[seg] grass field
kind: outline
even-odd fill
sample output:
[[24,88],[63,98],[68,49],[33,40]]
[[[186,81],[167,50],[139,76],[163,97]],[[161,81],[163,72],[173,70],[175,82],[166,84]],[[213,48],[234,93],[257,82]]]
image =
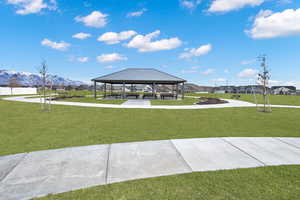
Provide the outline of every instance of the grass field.
[[185,98],[182,100],[161,100],[159,99],[155,100],[151,100],[151,105],[192,105],[197,102],[199,102],[199,100],[195,98]]
[[299,137],[300,135],[299,129],[300,109],[274,109],[274,113],[257,113],[255,108],[234,108],[214,109],[192,110],[172,110],[140,109],[119,109],[79,107],[52,105],[52,112],[41,112],[39,104],[6,101],[0,100],[1,119],[0,122],[1,131],[0,138],[0,155],[4,155],[16,153],[73,146],[97,144],[151,140],[156,140],[180,138],[242,136],[284,136]]
[[117,99],[111,99],[113,100],[107,99],[96,99],[93,97],[86,97],[82,98],[72,98],[62,99],[58,101],[76,102],[91,103],[108,104],[121,104],[125,102],[127,100]]
[[[300,106],[300,96],[286,95],[270,95],[270,104],[277,105],[293,105]],[[194,94],[186,94],[186,96],[195,96],[212,97],[216,97],[220,98],[231,99],[233,94],[198,94],[192,93]],[[250,94],[238,94],[242,96],[241,97],[239,100],[255,103],[256,103],[254,95]],[[264,103],[263,102],[263,98],[262,95],[256,95],[257,102],[260,104]]]
[[146,179],[101,186],[50,196],[40,199],[43,200],[57,200],[61,199],[68,200],[94,200],[98,199],[105,200],[159,200],[163,199],[174,200],[246,200],[297,200],[300,196],[300,166],[278,166],[273,167],[246,169],[231,170],[211,172],[205,172]]

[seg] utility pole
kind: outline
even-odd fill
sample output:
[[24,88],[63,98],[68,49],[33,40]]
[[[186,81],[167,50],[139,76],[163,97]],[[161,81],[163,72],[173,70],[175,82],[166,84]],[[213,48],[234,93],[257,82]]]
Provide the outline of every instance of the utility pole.
[[268,91],[268,84],[270,77],[270,73],[268,69],[267,68],[266,59],[266,55],[262,55],[257,58],[261,61],[261,64],[262,72],[258,74],[258,81],[262,84],[263,88],[263,99],[264,105],[263,103],[263,108],[262,112],[271,112],[270,105],[269,106]]

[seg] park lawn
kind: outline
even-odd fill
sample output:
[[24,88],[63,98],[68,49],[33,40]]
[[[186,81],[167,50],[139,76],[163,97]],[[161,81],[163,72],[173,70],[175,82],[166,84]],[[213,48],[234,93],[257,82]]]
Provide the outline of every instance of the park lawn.
[[163,100],[158,99],[154,100],[151,100],[151,105],[193,105],[198,102],[200,101],[196,98],[189,98],[187,97],[182,100],[168,100],[170,99]]
[[286,137],[300,137],[299,129],[300,109],[277,108],[271,113],[261,113],[256,112],[256,108],[232,108],[216,109],[182,110],[144,109],[123,109],[84,107],[53,105],[50,112],[41,112],[39,104],[33,103],[14,102],[10,101],[0,100],[0,125],[1,129],[0,136],[0,155],[4,155],[17,153],[84,145],[103,144],[151,140],[159,140],[181,138],[218,137],[265,137],[273,137],[277,136]]
[[[275,105],[291,105],[300,106],[300,96],[292,95],[270,95],[269,101],[270,99],[270,104]],[[263,97],[264,96],[256,94],[256,99],[255,101],[255,96],[251,94],[237,94],[241,96],[242,97],[238,99],[244,101],[254,103],[258,102],[257,103],[261,104],[265,101],[263,101]],[[233,94],[215,94],[211,93],[205,94],[207,93],[201,94],[192,93],[188,94],[185,95],[189,96],[197,96],[210,97],[214,97],[228,99],[232,99]]]
[[55,195],[51,195],[40,199],[41,200],[78,200],[82,199],[87,200],[139,200],[143,199],[148,200],[158,200],[162,199],[177,200],[240,200],[295,200],[300,198],[300,166],[277,166],[275,167],[264,167],[248,169],[243,169],[207,172],[201,172],[163,177],[138,180],[94,187]]
[[119,99],[98,99],[100,98],[95,99],[94,97],[85,97],[81,98],[69,98],[58,100],[59,101],[72,102],[76,102],[91,103],[108,104],[121,104],[125,102],[127,100]]

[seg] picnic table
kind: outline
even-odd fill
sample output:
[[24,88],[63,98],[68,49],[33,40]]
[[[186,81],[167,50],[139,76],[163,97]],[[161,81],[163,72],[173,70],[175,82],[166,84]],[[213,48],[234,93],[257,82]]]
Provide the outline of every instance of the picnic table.
[[161,93],[160,96],[163,101],[165,98],[173,98],[177,95],[175,95],[171,93]]
[[153,98],[157,99],[157,95],[154,93],[144,93],[142,98],[144,99],[147,98]]
[[126,98],[129,97],[136,97],[134,98],[138,99],[140,95],[137,93],[128,93],[126,94]]
[[114,93],[106,95],[106,97],[112,97],[118,99],[116,98],[121,98],[122,96],[122,94],[120,93]]

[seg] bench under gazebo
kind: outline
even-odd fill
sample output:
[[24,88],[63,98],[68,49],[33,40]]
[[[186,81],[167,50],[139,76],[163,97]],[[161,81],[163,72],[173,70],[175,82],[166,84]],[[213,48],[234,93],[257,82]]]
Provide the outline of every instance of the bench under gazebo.
[[[138,84],[147,85],[152,85],[152,92],[143,93],[142,96],[143,99],[148,98],[157,98],[156,89],[157,85],[171,85],[172,87],[171,92],[160,93],[159,95],[161,99],[171,98],[175,98],[177,99],[180,94],[182,99],[184,99],[184,85],[186,80],[180,78],[170,74],[151,68],[129,68],[123,70],[106,75],[97,78],[91,79],[94,83],[94,97],[97,98],[97,83],[102,83],[103,85],[104,98],[108,97],[119,98],[125,99],[131,97],[138,99],[141,95],[138,93],[133,91],[134,85],[140,85]],[[121,93],[113,93],[113,89],[114,85],[121,85]],[[126,85],[130,85],[130,92],[126,92]],[[110,94],[107,90],[108,86],[110,86]]]

